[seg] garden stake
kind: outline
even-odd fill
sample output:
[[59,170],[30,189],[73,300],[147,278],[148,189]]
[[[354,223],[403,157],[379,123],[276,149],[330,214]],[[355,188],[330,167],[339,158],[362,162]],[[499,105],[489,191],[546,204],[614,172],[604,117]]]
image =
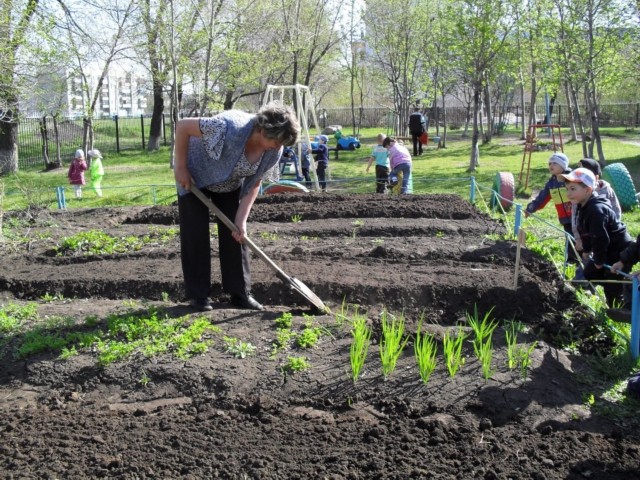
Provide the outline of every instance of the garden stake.
[[521,253],[521,248],[525,245],[526,239],[526,234],[524,229],[520,228],[518,232],[517,247],[514,277],[513,288],[517,290],[519,268]]
[[[251,250],[257,255],[274,270],[278,278],[288,285],[293,289],[297,291],[319,310],[324,313],[331,313],[330,309],[324,305],[321,299],[314,294],[304,283],[297,279],[289,276],[272,261],[249,237],[245,235],[245,241]],[[219,208],[195,186],[191,184],[190,191],[195,195],[233,232],[237,232],[238,230],[235,224],[225,216]]]

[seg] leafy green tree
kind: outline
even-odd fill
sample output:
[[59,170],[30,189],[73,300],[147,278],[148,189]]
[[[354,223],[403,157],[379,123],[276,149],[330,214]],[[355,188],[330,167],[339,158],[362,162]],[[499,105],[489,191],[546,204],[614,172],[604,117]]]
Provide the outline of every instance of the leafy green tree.
[[[600,99],[602,94],[621,81],[625,71],[619,67],[624,63],[622,55],[631,39],[630,21],[633,15],[632,5],[622,4],[616,0],[555,0],[555,6],[558,17],[559,35],[556,43],[563,73],[574,108],[574,117],[579,123],[584,156],[595,158],[596,153],[600,162],[606,162],[600,134],[601,113],[600,108]],[[586,106],[585,119],[578,110],[580,92],[584,97]],[[586,128],[588,118],[591,129]]]
[[[113,34],[104,36],[102,29],[96,29],[94,23],[96,10],[86,11],[83,4],[77,10],[73,10],[63,2],[59,2],[64,12],[64,20],[61,24],[62,34],[67,40],[66,46],[75,63],[72,67],[72,71],[81,78],[84,110],[83,149],[87,150],[93,148],[94,139],[93,124],[97,104],[101,96],[104,83],[107,78],[111,64],[122,58],[125,51],[129,48],[125,34],[130,25],[133,12],[137,7],[136,0],[127,0],[122,6],[117,2],[102,5],[101,14],[101,20],[103,27],[109,29]],[[88,69],[92,64],[97,66],[99,72],[95,86],[90,83]]]
[[468,172],[474,172],[479,163],[479,149],[480,125],[479,118],[482,99],[498,58],[505,50],[507,42],[515,24],[515,19],[512,3],[493,0],[462,0],[453,2],[448,6],[447,15],[453,26],[453,40],[457,46],[458,58],[458,64],[461,72],[473,93],[473,112],[472,116],[473,130],[469,168]]
[[404,0],[383,1],[379,0],[366,1],[366,13],[365,17],[367,29],[366,39],[367,45],[373,49],[376,67],[383,72],[390,90],[397,118],[394,130],[397,134],[406,134],[408,118],[412,109],[411,106],[422,99],[425,86],[424,65],[424,37],[428,33],[423,29],[429,24],[424,19],[425,12],[419,2],[408,2]]

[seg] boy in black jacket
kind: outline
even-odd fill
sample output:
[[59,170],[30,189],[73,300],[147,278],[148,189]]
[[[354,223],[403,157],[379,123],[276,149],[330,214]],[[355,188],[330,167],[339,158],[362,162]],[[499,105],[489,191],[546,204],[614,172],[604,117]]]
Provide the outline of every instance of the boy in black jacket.
[[[587,280],[614,280],[619,281],[620,277],[603,265],[610,265],[618,260],[621,252],[627,248],[632,242],[624,223],[620,222],[607,199],[594,193],[597,184],[595,176],[590,170],[583,168],[577,168],[570,173],[561,175],[566,180],[567,195],[572,203],[577,208],[576,213],[577,226],[583,245],[583,261],[585,262],[584,275]],[[618,306],[623,303],[622,290],[622,283],[604,283],[603,287],[607,303],[611,307]],[[623,267],[622,271],[629,273]]]
[[[611,272],[629,272],[636,263],[640,262],[640,234],[635,241],[620,253],[619,260],[611,266]],[[630,284],[625,284],[623,290],[624,302],[621,308],[617,309],[608,309],[607,312],[610,318],[617,321],[622,321],[631,322],[631,313],[632,291]],[[636,272],[632,275],[639,276],[640,272]]]

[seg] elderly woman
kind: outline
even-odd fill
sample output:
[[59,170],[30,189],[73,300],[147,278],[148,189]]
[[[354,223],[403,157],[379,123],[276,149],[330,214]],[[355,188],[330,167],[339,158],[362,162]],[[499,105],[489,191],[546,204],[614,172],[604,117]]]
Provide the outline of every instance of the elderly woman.
[[256,115],[233,110],[223,112],[211,118],[189,118],[180,120],[176,127],[174,174],[177,184],[180,225],[181,257],[186,293],[192,307],[201,311],[212,310],[209,298],[211,279],[209,209],[189,190],[192,183],[203,191],[236,226],[239,230],[233,233],[217,219],[220,264],[223,291],[231,295],[231,302],[235,307],[260,310],[264,307],[252,297],[249,263],[249,249],[244,243],[247,220],[263,178],[277,179],[277,170],[283,147],[295,144],[301,130],[293,110],[275,103],[264,106]]

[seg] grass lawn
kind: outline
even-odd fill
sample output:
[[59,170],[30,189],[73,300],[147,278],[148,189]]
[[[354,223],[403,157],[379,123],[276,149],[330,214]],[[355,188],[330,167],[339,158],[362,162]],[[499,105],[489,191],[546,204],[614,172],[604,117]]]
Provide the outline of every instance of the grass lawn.
[[[159,152],[152,153],[131,150],[118,154],[103,151],[105,174],[103,182],[104,198],[98,199],[88,185],[85,189],[82,201],[75,200],[66,179],[66,167],[49,171],[33,168],[24,170],[15,175],[0,177],[5,194],[2,206],[4,210],[23,208],[30,204],[57,208],[55,187],[65,187],[68,208],[120,205],[168,204],[176,200],[172,171],[169,166],[170,150],[164,146]],[[470,175],[468,171],[470,151],[470,138],[462,138],[462,130],[448,132],[446,148],[437,149],[432,146],[427,147],[423,155],[415,158],[413,165],[413,185],[415,194],[430,193],[456,193],[468,199],[470,195]],[[523,183],[518,181],[523,165],[523,142],[519,140],[519,132],[512,128],[500,136],[495,136],[492,143],[480,147],[480,165],[473,174],[482,195],[487,201],[497,172],[512,172],[517,186]],[[364,129],[360,136],[362,147],[354,151],[340,151],[338,161],[330,154],[330,190],[362,193],[375,191],[373,168],[366,174],[366,162],[380,129]],[[621,162],[627,167],[636,185],[640,185],[640,130],[627,131],[621,128],[603,130],[603,147],[608,163]],[[520,187],[517,201],[525,206],[532,193],[537,192],[548,179],[547,160],[551,152],[532,152],[530,161],[529,186],[524,192]],[[564,150],[571,160],[572,167],[582,156],[581,143],[572,142],[564,144]],[[640,232],[640,215],[638,211],[625,213],[625,220],[633,236]],[[554,209],[550,205],[538,214],[551,222],[555,221]],[[335,140],[330,136],[329,146],[335,146]],[[568,139],[568,131],[563,131],[563,139]],[[545,132],[540,132],[540,138],[545,139]],[[432,127],[431,136],[436,135]],[[70,159],[65,159],[67,167]],[[526,176],[526,163],[523,170]]]

